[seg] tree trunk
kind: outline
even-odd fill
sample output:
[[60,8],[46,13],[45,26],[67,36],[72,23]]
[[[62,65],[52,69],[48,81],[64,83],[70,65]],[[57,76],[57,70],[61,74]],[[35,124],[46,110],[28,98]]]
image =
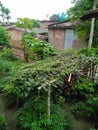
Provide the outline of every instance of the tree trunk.
[[[94,30],[95,18],[92,18],[91,21],[91,26],[89,39],[88,49],[88,53],[91,49],[93,40]],[[96,0],[94,0],[93,9],[96,9]]]
[[25,62],[27,62],[28,64],[29,60],[28,55],[26,49],[24,47],[24,56]]

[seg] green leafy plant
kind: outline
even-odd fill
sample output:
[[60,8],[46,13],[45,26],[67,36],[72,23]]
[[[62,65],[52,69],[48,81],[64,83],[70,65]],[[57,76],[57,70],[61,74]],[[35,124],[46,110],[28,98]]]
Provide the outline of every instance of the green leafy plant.
[[45,106],[46,102],[45,98],[43,98],[43,99],[39,97],[40,98],[35,98],[35,100],[33,99],[32,101],[32,99],[28,102],[21,108],[17,111],[16,115],[18,119],[18,128],[32,130],[51,130],[49,129],[54,130],[64,130],[70,128],[72,124],[72,120],[70,115],[68,114],[66,114],[64,119],[63,120],[62,115],[58,106],[59,105],[52,104],[51,107],[51,114],[50,118],[48,117],[47,113],[46,104]]
[[94,120],[96,115],[96,113],[95,112],[98,107],[98,97],[96,96],[92,95],[85,101],[87,102],[80,102],[76,103],[72,106],[70,110],[71,110],[71,111],[74,115],[76,118],[81,118],[85,119]]
[[7,30],[1,26],[0,27],[0,45],[9,45],[10,37],[10,36]]
[[[26,130],[27,129],[32,129],[50,130],[48,129],[55,130],[64,130],[65,127],[67,130],[70,125],[71,124],[66,122],[72,121],[71,120],[70,116],[67,115],[66,119],[61,117],[62,114],[58,112],[59,107],[56,104],[59,102],[53,100],[55,99],[61,95],[62,95],[63,90],[62,88],[65,82],[64,82],[65,77],[68,84],[71,84],[75,82],[73,76],[71,78],[70,82],[68,81],[69,77],[70,74],[74,74],[76,77],[77,69],[80,73],[84,67],[88,65],[91,60],[93,63],[93,59],[89,58],[84,55],[79,55],[70,50],[69,52],[65,52],[61,53],[60,54],[53,57],[47,58],[48,59],[38,61],[33,63],[27,64],[19,69],[18,72],[13,78],[10,83],[10,84],[6,90],[9,90],[20,99],[22,100],[22,104],[19,106],[21,107],[17,112],[16,117],[18,121],[18,128]],[[49,107],[47,103],[49,95],[49,89],[50,91],[50,107]],[[49,116],[47,110],[47,109],[50,108],[50,114]],[[89,91],[87,88],[87,92]],[[68,120],[66,120],[67,118],[68,116]],[[55,104],[55,106],[52,105]]]
[[8,48],[4,48],[1,55],[1,58],[4,60],[17,61],[17,57],[13,54],[12,50]]
[[43,41],[36,39],[29,34],[27,35],[23,35],[23,38],[22,36],[21,42],[25,52],[25,59],[27,62],[30,58],[32,60],[36,59],[36,60],[40,59],[44,59],[50,56],[56,55],[57,53],[55,48],[47,42],[45,41]]
[[67,112],[64,117],[64,127],[65,129],[63,130],[70,130],[73,124],[73,118],[71,113],[69,112]]
[[5,89],[8,84],[10,84],[10,83],[12,79],[13,75],[15,75],[15,74],[19,68],[20,64],[21,64],[23,63],[19,60],[18,62],[18,59],[12,55],[12,53],[9,49],[4,51],[3,51],[0,56],[0,90],[1,90]]
[[74,92],[76,96],[77,99],[78,97],[80,101],[81,97],[83,99],[87,99],[87,97],[95,92],[94,86],[94,82],[86,78],[79,78],[73,85],[72,89]]
[[0,115],[0,130],[5,130],[5,120],[3,115],[1,113]]
[[[82,119],[80,118],[84,119],[88,119],[93,120],[94,118],[94,110],[92,106],[82,102],[80,102],[76,103],[76,104],[72,106],[71,111],[74,115],[76,118],[79,118]],[[85,115],[85,113],[86,113],[86,114]]]
[[97,57],[98,52],[98,48],[93,48],[93,46],[89,52],[87,52],[87,48],[82,48],[79,50],[79,54],[84,54],[90,56],[94,57],[92,56],[96,57],[95,56]]
[[47,42],[46,41],[42,41],[37,39],[33,39],[33,42],[31,46],[32,46],[29,51],[35,55],[37,56],[33,58],[41,59],[44,59],[50,56],[53,56],[57,54],[55,47],[54,47]]

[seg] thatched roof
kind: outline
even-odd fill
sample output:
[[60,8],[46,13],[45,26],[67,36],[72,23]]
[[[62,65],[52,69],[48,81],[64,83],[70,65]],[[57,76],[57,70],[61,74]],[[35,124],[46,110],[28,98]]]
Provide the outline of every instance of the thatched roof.
[[84,13],[81,17],[82,20],[86,20],[96,17],[94,18],[98,17],[98,9],[94,9],[96,10],[89,10]]

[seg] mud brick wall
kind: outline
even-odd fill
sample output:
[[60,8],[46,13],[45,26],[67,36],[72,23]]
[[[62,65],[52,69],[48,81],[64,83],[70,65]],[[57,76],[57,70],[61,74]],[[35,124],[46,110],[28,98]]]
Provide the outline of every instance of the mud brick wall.
[[11,28],[13,29],[8,30],[11,37],[10,42],[11,47],[14,55],[19,58],[24,60],[24,52],[22,48],[21,47],[21,43],[22,31],[18,29],[13,28],[15,29]]
[[24,60],[24,51],[18,48],[12,47],[13,54],[17,57],[23,60]]
[[58,51],[64,50],[64,44],[65,36],[64,38],[65,32],[64,30],[56,29],[49,29],[48,36],[49,39],[49,43],[53,45]]

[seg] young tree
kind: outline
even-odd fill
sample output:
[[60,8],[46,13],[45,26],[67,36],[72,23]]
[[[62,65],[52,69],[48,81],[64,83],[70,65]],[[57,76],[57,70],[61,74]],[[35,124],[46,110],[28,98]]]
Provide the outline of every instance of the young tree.
[[34,19],[24,18],[18,18],[16,24],[17,27],[25,29],[25,31],[26,33],[28,29],[31,30],[32,30],[34,25],[35,21]]
[[28,62],[28,48],[29,48],[32,41],[32,36],[28,34],[28,30],[31,30],[32,31],[34,26],[38,26],[37,21],[33,19],[25,18],[18,18],[16,24],[17,27],[25,29],[24,30],[23,35],[21,41],[24,48],[25,61]]
[[26,62],[28,62],[29,61],[28,56],[28,50],[31,46],[33,38],[31,35],[27,34],[28,35],[24,35],[21,40],[22,45],[24,49],[24,57]]

